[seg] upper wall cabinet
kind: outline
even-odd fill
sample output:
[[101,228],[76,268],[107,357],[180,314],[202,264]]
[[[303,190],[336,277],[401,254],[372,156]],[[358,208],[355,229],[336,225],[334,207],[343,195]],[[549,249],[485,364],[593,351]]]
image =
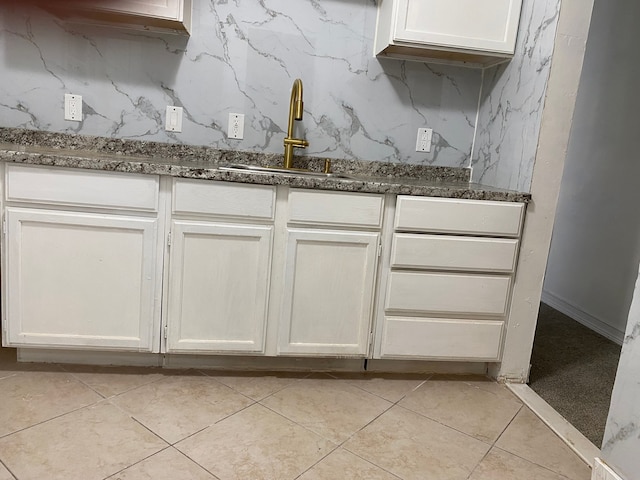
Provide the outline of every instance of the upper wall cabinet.
[[72,22],[123,26],[153,31],[160,31],[184,34],[189,34],[191,29],[192,7],[192,0],[104,0],[84,1],[74,0],[66,2],[51,2],[46,8],[61,18]]
[[476,67],[485,67],[506,61],[514,55],[522,0],[379,0],[377,28],[374,53],[378,56],[441,63],[453,63]]

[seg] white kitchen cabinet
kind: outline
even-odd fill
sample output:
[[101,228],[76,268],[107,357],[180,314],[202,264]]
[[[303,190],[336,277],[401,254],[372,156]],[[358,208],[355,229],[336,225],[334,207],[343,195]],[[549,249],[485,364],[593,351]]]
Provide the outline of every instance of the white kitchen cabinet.
[[93,1],[89,2],[74,0],[66,2],[51,2],[45,8],[64,19],[71,22],[97,24],[126,26],[156,31],[170,31],[189,34],[191,29],[192,11],[192,0],[111,0],[99,2]]
[[255,185],[176,178],[172,182],[172,213],[167,283],[166,353],[241,354],[261,355],[265,353],[266,324],[268,316],[274,225],[276,188],[272,186]]
[[385,296],[379,299],[374,354],[374,358],[439,360],[496,361],[500,359],[504,328],[508,318],[512,286],[525,205],[520,203],[399,196],[396,205],[392,242],[381,289]]
[[279,353],[289,355],[350,356],[365,356],[368,351],[376,271],[378,256],[379,232],[357,232],[333,230],[318,230],[289,228],[288,233],[284,287],[284,296],[280,322]]
[[156,310],[159,293],[155,283],[158,277],[157,237],[158,220],[154,218],[142,218],[119,215],[8,207],[5,211],[6,232],[5,243],[5,346],[88,348],[107,350],[111,349],[147,352],[158,351],[154,338],[158,339],[159,317]]
[[169,280],[167,353],[204,352],[241,352],[254,354],[263,352],[267,313],[271,258],[272,226],[239,225],[197,221],[173,221],[171,229],[171,246]]
[[522,0],[379,0],[378,5],[378,19],[375,43],[375,54],[381,56],[447,63],[463,62],[471,66],[486,66],[502,62],[514,55],[521,8]]

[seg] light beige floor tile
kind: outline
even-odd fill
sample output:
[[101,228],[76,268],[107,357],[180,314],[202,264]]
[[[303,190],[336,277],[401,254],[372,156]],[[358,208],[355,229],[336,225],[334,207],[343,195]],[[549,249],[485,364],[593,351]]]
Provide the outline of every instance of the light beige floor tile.
[[0,462],[0,480],[15,480],[15,479],[7,469]]
[[449,480],[462,480],[466,478],[487,453],[491,446],[401,407],[395,406],[344,443],[344,448],[396,475],[405,480],[422,480],[426,479]]
[[336,443],[341,443],[391,406],[389,402],[353,386],[346,380],[340,380],[326,376],[315,376],[297,382],[265,399],[261,403],[301,425],[315,432]]
[[[490,391],[469,382],[460,380],[429,380],[418,389],[406,396],[399,404],[411,410],[486,442],[493,443],[504,430],[522,406],[520,402]],[[495,385],[500,388],[504,387]]]
[[381,397],[389,401],[394,403],[398,401],[415,389],[427,379],[428,375],[406,375],[384,374],[369,373],[363,374],[336,374],[332,373],[331,375],[337,378],[350,380],[352,384],[368,392]]
[[93,391],[64,372],[23,372],[0,379],[0,436],[22,429],[101,400],[100,396]]
[[166,447],[165,443],[113,405],[104,402],[85,408],[0,439],[0,458],[20,480],[38,479],[57,480],[85,480],[102,479],[153,454]]
[[431,377],[428,381],[449,381],[462,382],[488,392],[493,393],[505,399],[514,401],[518,403],[522,404],[519,398],[504,385],[496,382],[490,378],[478,375],[452,375],[438,374]]
[[532,412],[528,408],[524,407],[501,436],[495,446],[575,480],[584,480],[590,478],[590,469],[565,443]]
[[177,448],[222,480],[291,480],[295,478],[331,451],[334,445],[323,438],[301,427],[260,405],[256,404],[177,444]]
[[174,443],[250,405],[253,401],[208,377],[201,375],[197,376],[174,376],[165,378],[112,398],[113,403],[122,408],[147,427],[170,443]]
[[[566,477],[561,476],[550,471],[544,468],[496,448],[494,448],[484,459],[469,478],[469,480],[566,480]],[[584,479],[589,480],[589,476]]]
[[308,373],[299,373],[275,372],[271,373],[253,372],[212,372],[203,371],[206,375],[211,377],[233,389],[255,400],[260,400],[309,375]]
[[208,472],[174,448],[170,447],[108,478],[108,480],[174,480],[178,479],[193,480],[215,480],[215,477],[208,473]]
[[399,480],[396,476],[391,474],[347,451],[342,449],[337,449],[301,476],[298,480],[325,480],[329,479],[352,480]]
[[69,372],[76,378],[105,397],[109,397],[120,394],[132,389],[155,381],[172,374],[157,368],[127,367],[117,367],[70,365],[63,366],[65,371]]

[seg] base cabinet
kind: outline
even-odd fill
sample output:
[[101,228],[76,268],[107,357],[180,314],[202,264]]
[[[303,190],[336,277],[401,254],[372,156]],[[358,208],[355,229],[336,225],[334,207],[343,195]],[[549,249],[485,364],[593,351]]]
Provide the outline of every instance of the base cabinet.
[[374,359],[409,359],[492,362],[500,361],[505,324],[508,318],[512,286],[524,213],[524,204],[514,203],[398,196],[395,213],[394,230],[385,286],[381,286],[381,291],[386,291],[384,298],[379,300]]
[[236,225],[206,222],[174,221],[172,227],[168,296],[167,337],[167,353],[192,352],[234,352],[263,353],[267,313],[273,226]]
[[284,298],[280,321],[279,353],[288,355],[365,356],[368,351],[379,237],[379,233],[300,229],[288,229],[288,235],[284,287]]
[[320,357],[500,362],[504,332],[507,326],[525,204],[398,195],[396,205],[390,196],[186,179],[160,179],[156,176],[0,164],[5,171],[2,277],[3,342],[4,346],[182,354]]
[[5,210],[6,234],[6,312],[6,346],[29,346],[111,349],[150,352],[159,350],[152,340],[158,337],[155,307],[159,292],[155,289],[157,274],[157,219],[12,207]]

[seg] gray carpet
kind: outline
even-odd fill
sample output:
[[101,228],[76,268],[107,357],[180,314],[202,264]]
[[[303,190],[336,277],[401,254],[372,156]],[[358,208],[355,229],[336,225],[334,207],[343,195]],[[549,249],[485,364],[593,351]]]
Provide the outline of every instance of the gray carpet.
[[621,347],[545,304],[541,304],[531,362],[530,387],[599,448],[602,442]]

